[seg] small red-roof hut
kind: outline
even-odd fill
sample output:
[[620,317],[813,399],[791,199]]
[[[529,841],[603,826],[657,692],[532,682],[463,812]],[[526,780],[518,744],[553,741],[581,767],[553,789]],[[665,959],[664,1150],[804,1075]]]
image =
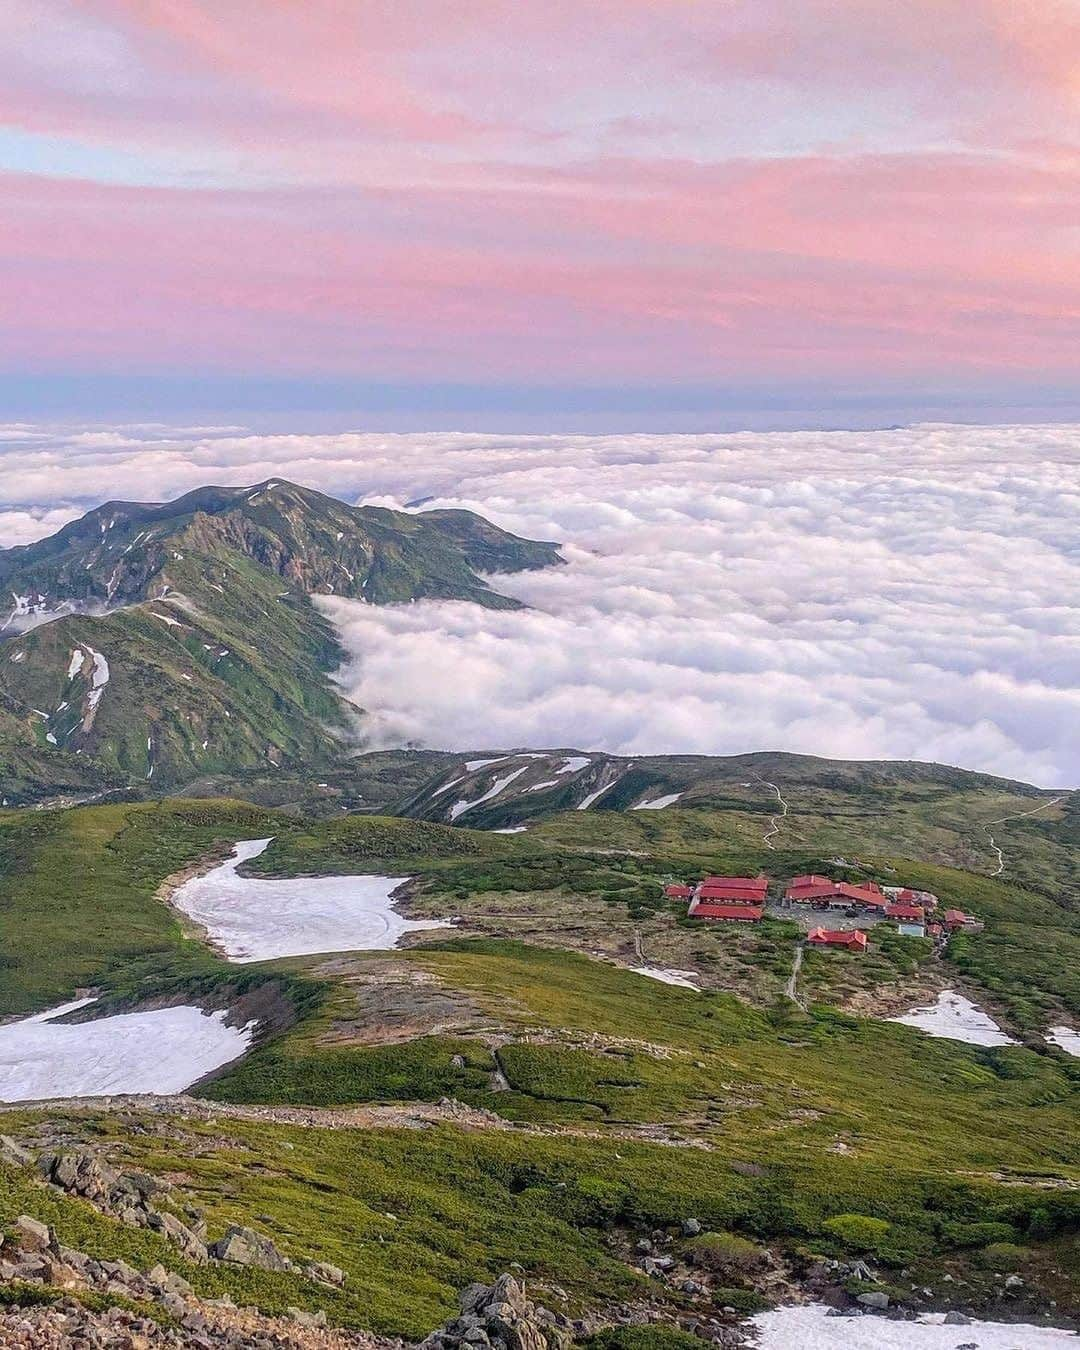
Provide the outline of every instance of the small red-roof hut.
[[816,945],[827,946],[839,946],[857,952],[865,952],[867,945],[867,938],[866,933],[860,930],[829,930],[822,928],[815,928],[808,934],[807,941]]

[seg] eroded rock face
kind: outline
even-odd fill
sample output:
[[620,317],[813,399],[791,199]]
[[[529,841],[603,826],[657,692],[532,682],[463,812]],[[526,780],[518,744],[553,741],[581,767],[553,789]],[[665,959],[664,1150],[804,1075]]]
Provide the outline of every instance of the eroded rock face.
[[528,1350],[567,1350],[572,1340],[572,1329],[567,1319],[528,1299],[523,1284],[509,1274],[504,1274],[493,1285],[473,1284],[460,1295],[461,1315],[431,1334],[423,1343],[422,1350]]
[[188,1259],[197,1264],[205,1264],[209,1258],[207,1247],[201,1236],[174,1214],[158,1207],[173,1193],[168,1183],[141,1171],[119,1171],[90,1150],[74,1150],[65,1153],[45,1152],[38,1158],[37,1167],[44,1178],[67,1193],[85,1198],[102,1211],[117,1218],[128,1226],[148,1228],[159,1233],[179,1248]]

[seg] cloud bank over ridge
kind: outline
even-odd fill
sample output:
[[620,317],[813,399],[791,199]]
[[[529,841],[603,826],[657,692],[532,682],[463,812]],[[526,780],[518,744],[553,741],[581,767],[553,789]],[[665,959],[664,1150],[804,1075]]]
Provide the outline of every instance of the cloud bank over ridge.
[[38,428],[0,428],[0,528],[6,543],[36,537],[122,481],[133,494],[161,498],[205,482],[250,483],[276,473],[355,499],[397,506],[422,496],[430,506],[466,506],[521,534],[564,540],[568,567],[498,581],[533,608],[513,615],[435,602],[383,609],[327,597],[320,602],[340,627],[353,657],[340,676],[351,697],[374,712],[372,735],[379,745],[409,742],[452,748],[533,744],[601,748],[628,754],[783,749],[837,757],[933,759],[1057,786],[1080,780],[1080,427],[918,427],[875,432],[589,437],[414,435],[249,436],[231,430],[132,428],[59,432]]

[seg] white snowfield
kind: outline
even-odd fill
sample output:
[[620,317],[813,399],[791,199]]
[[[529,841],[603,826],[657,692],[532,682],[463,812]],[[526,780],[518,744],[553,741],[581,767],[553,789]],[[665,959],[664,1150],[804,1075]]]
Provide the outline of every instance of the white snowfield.
[[675,803],[682,795],[682,791],[665,795],[649,800],[641,802],[632,807],[633,810],[658,810],[663,809]]
[[1066,1026],[1056,1026],[1049,1028],[1045,1038],[1049,1043],[1054,1045],[1075,1057],[1080,1057],[1080,1032],[1073,1028]]
[[249,1048],[256,1023],[240,1027],[225,1025],[226,1012],[206,1013],[198,1007],[183,1006],[120,1014],[78,1024],[58,1025],[54,1019],[94,1002],[86,997],[0,1027],[0,1102],[127,1093],[170,1093],[183,1091],[209,1072],[241,1056]]
[[633,973],[671,985],[690,989],[696,992],[701,992],[697,983],[697,973],[693,971],[644,966],[630,968]]
[[1025,1324],[1009,1324],[974,1320],[968,1325],[943,1325],[944,1314],[928,1314],[914,1322],[894,1320],[870,1314],[851,1317],[830,1317],[824,1304],[784,1307],[755,1315],[750,1323],[757,1333],[756,1350],[954,1350],[961,1344],[975,1344],[979,1350],[1062,1350],[1065,1345],[1077,1346],[1077,1337],[1069,1330]]
[[587,756],[572,756],[564,759],[562,766],[555,771],[557,775],[563,775],[577,772],[585,768],[591,763],[591,759]]
[[327,952],[391,949],[405,932],[453,926],[447,922],[406,920],[394,910],[390,896],[408,878],[361,875],[275,879],[248,878],[237,875],[238,865],[264,852],[272,839],[238,841],[231,858],[206,874],[183,883],[172,896],[173,905],[206,930],[209,937],[232,962],[243,963]]
[[967,999],[954,991],[946,990],[941,993],[934,1005],[915,1009],[908,1013],[886,1020],[919,1029],[932,1036],[957,1040],[981,1046],[999,1046],[1017,1044],[1015,1040],[1003,1032],[996,1022]]
[[496,779],[492,786],[479,797],[473,800],[462,799],[455,802],[448,815],[451,822],[467,811],[498,796],[507,786],[525,772],[529,768],[528,764],[524,764],[501,777]]

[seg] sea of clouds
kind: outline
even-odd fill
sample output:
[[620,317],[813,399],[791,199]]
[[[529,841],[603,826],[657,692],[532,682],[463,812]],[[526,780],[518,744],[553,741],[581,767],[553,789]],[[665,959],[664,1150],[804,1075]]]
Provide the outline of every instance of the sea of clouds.
[[884,431],[597,437],[430,434],[249,435],[238,428],[0,429],[0,543],[19,543],[50,533],[89,504],[115,496],[161,499],[208,482],[250,484],[277,474],[361,502],[469,507],[519,534],[563,541],[568,566],[496,581],[531,608],[514,614],[440,602],[381,608],[329,597],[318,601],[339,625],[352,657],[340,676],[350,696],[369,710],[373,745],[412,743],[455,749],[524,745],[581,747],[629,754],[780,749],[837,757],[933,759],[1058,787],[1080,779],[1080,426],[974,427],[924,425]]

